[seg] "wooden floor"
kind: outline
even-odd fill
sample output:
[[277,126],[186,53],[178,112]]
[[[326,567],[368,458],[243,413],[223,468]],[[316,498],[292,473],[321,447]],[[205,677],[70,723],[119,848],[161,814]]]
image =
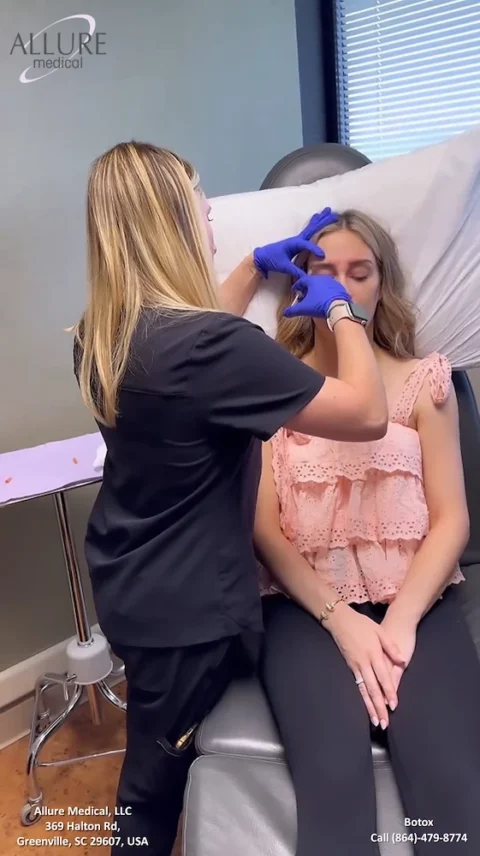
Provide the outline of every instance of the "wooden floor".
[[[45,817],[32,826],[25,827],[20,824],[20,811],[25,802],[25,768],[28,740],[25,738],[0,751],[0,856],[51,856],[65,852],[67,848],[50,843],[43,846],[18,842],[19,837],[30,839],[54,838],[60,834],[72,843],[71,851],[77,856],[108,856],[110,849],[109,845],[92,847],[75,844],[75,838],[91,834],[84,831],[46,831],[44,822],[58,819],[54,817]],[[39,779],[45,795],[45,803],[49,808],[88,807],[114,806],[117,781],[123,755],[117,755],[59,767],[39,769]],[[67,722],[47,744],[42,757],[45,761],[118,748],[124,746],[124,714],[110,705],[102,704],[103,722],[98,726],[93,726],[90,719],[88,705],[84,704],[75,711]],[[57,818],[61,821],[103,821],[102,817],[65,817]],[[173,856],[180,856],[180,845],[178,841]],[[123,688],[116,687],[116,691],[122,696]],[[103,832],[92,833],[103,837]]]

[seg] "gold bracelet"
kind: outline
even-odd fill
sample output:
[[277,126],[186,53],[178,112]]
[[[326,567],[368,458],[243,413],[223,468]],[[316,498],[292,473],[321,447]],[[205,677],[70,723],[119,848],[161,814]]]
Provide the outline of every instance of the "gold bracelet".
[[331,602],[327,602],[325,605],[326,609],[320,613],[320,622],[328,620],[329,614],[334,611],[336,605],[343,599],[338,598]]

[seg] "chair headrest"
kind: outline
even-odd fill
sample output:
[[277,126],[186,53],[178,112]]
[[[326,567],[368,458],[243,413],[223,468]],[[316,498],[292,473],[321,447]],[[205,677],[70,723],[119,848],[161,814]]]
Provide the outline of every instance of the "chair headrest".
[[341,144],[326,143],[298,149],[283,157],[269,172],[262,183],[260,190],[272,188],[285,187],[312,183],[318,180],[342,174],[368,165],[370,161],[367,157],[356,150]]

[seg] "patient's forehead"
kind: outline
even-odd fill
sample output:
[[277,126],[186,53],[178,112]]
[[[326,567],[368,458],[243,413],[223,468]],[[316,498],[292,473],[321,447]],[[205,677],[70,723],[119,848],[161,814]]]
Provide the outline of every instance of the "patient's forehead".
[[[317,242],[325,254],[324,263],[339,264],[349,264],[360,261],[367,261],[375,263],[375,256],[359,235],[346,229],[340,229],[320,236]],[[308,260],[308,266],[317,266],[323,262],[313,254],[310,254]]]

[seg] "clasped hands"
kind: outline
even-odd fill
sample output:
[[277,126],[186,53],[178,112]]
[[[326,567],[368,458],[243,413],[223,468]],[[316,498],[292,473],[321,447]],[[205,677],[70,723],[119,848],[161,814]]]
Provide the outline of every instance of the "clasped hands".
[[307,316],[325,318],[333,301],[338,300],[350,301],[351,297],[342,285],[330,276],[310,276],[295,264],[295,259],[298,254],[305,251],[313,254],[319,258],[325,258],[321,248],[311,241],[312,236],[338,221],[338,215],[326,208],[321,212],[313,215],[308,224],[298,235],[255,249],[253,255],[255,267],[267,279],[270,272],[284,273],[293,277],[294,281],[292,289],[298,300],[284,311],[285,317]]
[[352,673],[374,727],[381,726],[383,730],[388,727],[390,715],[398,705],[398,688],[403,675],[413,656],[416,642],[416,622],[396,613],[394,603],[389,607],[383,620],[380,624],[358,612],[343,601],[324,624],[325,628],[329,630]]

